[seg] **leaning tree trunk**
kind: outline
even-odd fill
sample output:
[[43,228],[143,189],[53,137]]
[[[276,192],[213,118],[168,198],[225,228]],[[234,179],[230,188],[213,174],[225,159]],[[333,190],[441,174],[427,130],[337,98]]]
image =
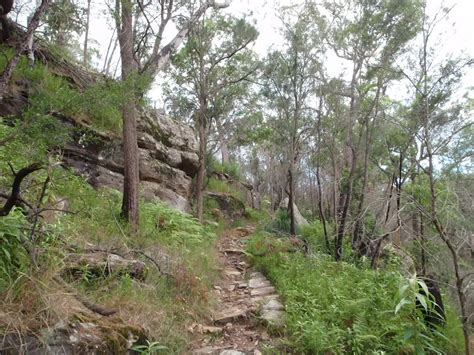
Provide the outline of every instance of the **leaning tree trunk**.
[[39,24],[41,18],[44,14],[49,4],[50,0],[42,0],[41,4],[36,10],[28,25],[27,32],[24,41],[20,44],[11,60],[8,63],[2,74],[0,76],[0,101],[3,100],[5,94],[10,80],[16,67],[18,64],[23,53],[28,50],[29,44],[33,42],[34,33]]
[[121,0],[121,22],[118,33],[121,54],[122,74],[122,80],[131,86],[131,90],[124,94],[122,113],[123,119],[123,148],[124,170],[124,177],[122,215],[131,225],[134,231],[138,231],[139,215],[139,167],[137,137],[136,124],[136,99],[135,86],[133,82],[134,78],[135,66],[133,56],[133,30],[132,23],[133,21],[132,0]]

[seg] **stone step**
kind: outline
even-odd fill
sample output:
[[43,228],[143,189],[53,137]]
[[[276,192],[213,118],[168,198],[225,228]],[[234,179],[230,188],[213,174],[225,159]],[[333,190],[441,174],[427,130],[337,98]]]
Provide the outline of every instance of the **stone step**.
[[270,300],[274,299],[279,300],[279,295],[277,294],[269,294],[271,295],[260,296],[252,297],[252,301],[255,302],[261,302],[263,301],[264,303],[269,301]]
[[280,311],[284,309],[284,307],[278,299],[269,299],[268,302],[264,303],[262,307],[263,310],[276,310]]
[[280,310],[262,310],[261,314],[261,318],[265,320],[268,324],[270,324],[274,326],[280,327],[284,325],[284,319],[283,321],[284,312]]
[[249,284],[248,282],[250,288],[259,288],[271,286],[271,283],[265,278],[253,278],[249,280]]
[[242,275],[242,272],[236,269],[225,269],[224,272],[227,276],[238,276]]
[[269,287],[265,287],[253,289],[250,292],[251,297],[262,296],[273,294],[275,293],[275,290],[273,286],[267,286]]
[[258,272],[252,272],[250,275],[251,280],[253,278],[265,278],[265,277],[262,273]]
[[217,323],[226,323],[234,319],[244,317],[246,316],[248,309],[245,307],[238,306],[234,306],[234,307],[229,308],[218,313],[214,316],[214,322]]

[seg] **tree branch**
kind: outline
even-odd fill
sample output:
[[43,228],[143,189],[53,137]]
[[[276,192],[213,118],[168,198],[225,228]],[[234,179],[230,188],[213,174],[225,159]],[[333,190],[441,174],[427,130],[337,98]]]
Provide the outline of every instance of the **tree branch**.
[[7,216],[18,201],[20,192],[20,187],[23,180],[27,176],[32,173],[38,170],[42,169],[42,165],[39,163],[34,163],[22,169],[16,173],[12,187],[12,191],[4,206],[0,210],[0,216]]

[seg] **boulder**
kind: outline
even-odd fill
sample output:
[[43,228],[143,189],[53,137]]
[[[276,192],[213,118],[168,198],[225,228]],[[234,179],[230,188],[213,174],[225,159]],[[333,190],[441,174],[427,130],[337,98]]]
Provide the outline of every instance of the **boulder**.
[[[296,227],[302,226],[303,225],[307,225],[309,224],[305,218],[303,217],[298,208],[295,203],[294,205],[294,210]],[[288,197],[284,199],[280,202],[279,208],[288,211],[289,198]]]

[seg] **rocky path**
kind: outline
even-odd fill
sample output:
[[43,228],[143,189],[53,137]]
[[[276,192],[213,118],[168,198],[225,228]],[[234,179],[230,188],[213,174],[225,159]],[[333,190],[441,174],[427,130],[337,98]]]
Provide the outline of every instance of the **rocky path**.
[[229,231],[222,236],[218,244],[219,260],[222,271],[221,278],[214,287],[218,304],[209,325],[193,324],[188,330],[202,334],[192,347],[191,353],[197,355],[207,354],[226,355],[254,355],[261,354],[261,345],[271,340],[271,336],[267,333],[266,326],[269,323],[276,327],[282,326],[283,312],[283,307],[272,285],[261,273],[252,271],[245,259],[244,250],[244,239],[253,232],[253,227],[241,227]]

